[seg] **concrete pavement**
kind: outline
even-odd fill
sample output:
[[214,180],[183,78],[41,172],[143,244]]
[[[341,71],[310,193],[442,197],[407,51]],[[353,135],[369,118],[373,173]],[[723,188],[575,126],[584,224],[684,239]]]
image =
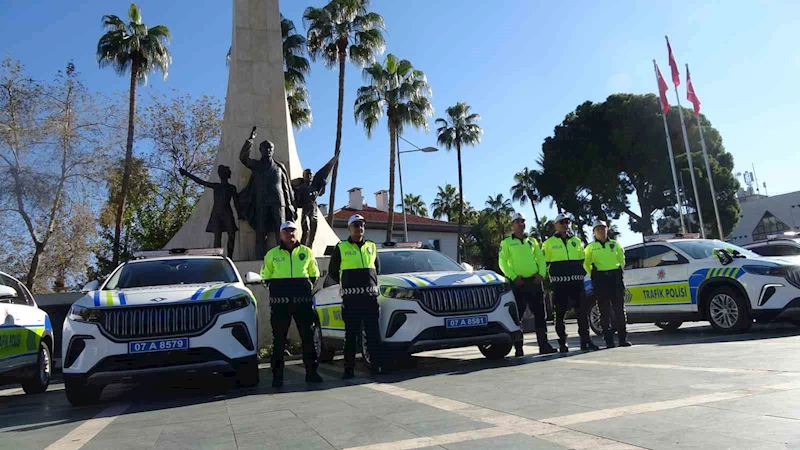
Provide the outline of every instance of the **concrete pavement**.
[[788,326],[757,326],[747,335],[721,335],[698,323],[669,334],[649,325],[631,325],[633,347],[544,357],[536,354],[535,337],[527,335],[527,357],[488,361],[474,348],[429,352],[409,360],[391,374],[373,381],[363,374],[352,382],[340,382],[341,360],[321,367],[326,383],[310,389],[303,381],[302,365],[289,364],[286,385],[280,392],[269,387],[269,367],[263,367],[261,386],[247,390],[230,389],[222,379],[185,380],[156,386],[112,386],[105,391],[100,404],[75,409],[66,402],[62,385],[54,384],[45,395],[25,396],[16,388],[0,390],[0,449],[258,449],[356,449],[365,450],[435,448],[457,449],[528,448],[556,449],[719,448],[766,449],[800,448],[800,329]]

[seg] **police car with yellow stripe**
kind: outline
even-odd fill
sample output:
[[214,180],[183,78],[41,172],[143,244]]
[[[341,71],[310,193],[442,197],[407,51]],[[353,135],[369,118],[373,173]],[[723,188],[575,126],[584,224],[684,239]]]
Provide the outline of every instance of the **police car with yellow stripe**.
[[[377,250],[380,266],[379,282],[380,330],[384,350],[396,357],[432,350],[462,347],[476,345],[486,358],[497,359],[506,357],[515,342],[523,337],[519,327],[519,316],[513,294],[505,278],[490,270],[473,271],[468,265],[460,265],[440,252],[423,248],[421,243],[385,245]],[[340,286],[327,278],[322,288],[314,296],[314,303],[320,321],[315,331],[315,345],[322,361],[332,360],[335,351],[343,347],[345,333],[341,310],[342,302]],[[359,347],[365,360],[369,361],[363,329]]]
[[[677,329],[685,321],[708,321],[717,331],[742,332],[748,330],[754,322],[789,321],[800,324],[800,258],[766,258],[746,249],[717,240],[697,239],[695,235],[662,235],[647,237],[643,243],[627,247],[625,251],[626,263],[624,274],[626,287],[625,300],[628,323],[654,323],[661,328],[670,331]],[[594,331],[600,334],[599,313],[595,304],[590,311],[590,323]],[[586,278],[587,293],[591,294],[591,282]]]
[[85,287],[86,294],[73,304],[63,327],[62,351],[65,388],[69,401],[76,406],[98,399],[105,385],[173,374],[202,373],[234,374],[240,386],[252,386],[258,383],[256,310],[255,296],[245,285],[260,283],[260,275],[251,272],[243,279],[230,259],[222,256],[222,249],[206,249],[192,250],[177,250],[137,253],[136,258],[120,265],[104,283],[92,282]]
[[25,285],[7,274],[0,272],[0,386],[12,383],[20,383],[25,393],[36,394],[44,392],[48,387],[52,371],[52,351],[54,344],[53,330],[48,314],[39,309],[32,295]]

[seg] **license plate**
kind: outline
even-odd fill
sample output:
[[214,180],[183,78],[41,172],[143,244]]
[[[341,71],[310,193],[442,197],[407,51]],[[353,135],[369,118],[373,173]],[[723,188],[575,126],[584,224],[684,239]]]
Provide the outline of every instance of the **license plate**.
[[446,328],[450,329],[453,328],[460,328],[469,327],[484,326],[488,325],[488,315],[480,315],[478,316],[470,316],[462,317],[446,318],[445,320]]
[[147,341],[131,342],[129,344],[129,353],[144,353],[177,350],[184,350],[189,348],[189,338],[173,338],[171,339],[167,339]]

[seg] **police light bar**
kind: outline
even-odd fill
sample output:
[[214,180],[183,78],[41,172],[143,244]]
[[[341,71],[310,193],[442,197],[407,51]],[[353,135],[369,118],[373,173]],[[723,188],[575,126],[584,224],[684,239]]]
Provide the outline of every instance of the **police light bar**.
[[781,233],[769,235],[767,237],[768,239],[793,238],[800,237],[800,233],[799,233],[792,231],[787,231]]
[[418,249],[423,248],[423,242],[386,242],[382,244],[382,248],[416,248]]
[[224,256],[224,248],[206,248],[196,249],[175,248],[167,250],[145,251],[134,252],[134,259],[140,259],[174,256]]
[[662,234],[647,236],[644,237],[644,241],[646,242],[665,241],[671,239],[697,239],[700,237],[699,233],[676,233],[674,234]]

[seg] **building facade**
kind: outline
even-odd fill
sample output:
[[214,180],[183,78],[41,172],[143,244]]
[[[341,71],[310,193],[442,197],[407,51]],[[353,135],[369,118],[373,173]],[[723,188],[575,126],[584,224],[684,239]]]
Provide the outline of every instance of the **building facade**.
[[791,231],[800,232],[800,191],[780,195],[768,196],[753,193],[751,188],[748,192],[742,188],[737,195],[741,209],[740,219],[738,224],[730,234],[727,240],[732,244],[743,245],[766,239],[770,235]]

